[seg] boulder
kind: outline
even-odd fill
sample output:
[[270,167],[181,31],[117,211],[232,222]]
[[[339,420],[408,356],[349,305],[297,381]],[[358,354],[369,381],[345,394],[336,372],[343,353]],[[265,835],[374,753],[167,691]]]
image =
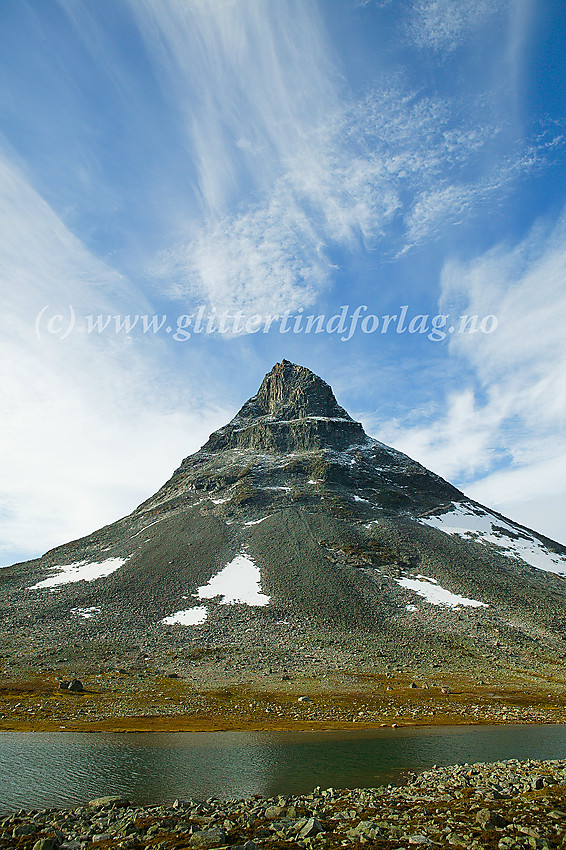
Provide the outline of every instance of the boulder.
[[221,829],[217,828],[212,828],[196,832],[190,837],[189,842],[190,847],[198,848],[198,850],[210,850],[210,848],[214,848],[222,846],[227,841],[225,832]]
[[56,850],[58,845],[55,839],[47,837],[45,837],[38,840],[33,846],[33,850]]

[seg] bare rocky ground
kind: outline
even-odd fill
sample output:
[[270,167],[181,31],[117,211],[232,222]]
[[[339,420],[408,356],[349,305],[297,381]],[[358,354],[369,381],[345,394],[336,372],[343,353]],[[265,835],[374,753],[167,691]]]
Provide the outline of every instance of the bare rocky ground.
[[350,790],[316,789],[310,794],[267,799],[257,795],[248,800],[175,800],[171,805],[139,808],[118,797],[101,798],[69,810],[19,811],[0,820],[0,847],[21,850],[104,850],[110,848],[165,850],[224,848],[251,850],[261,847],[338,848],[359,846],[397,850],[419,847],[483,848],[493,850],[548,850],[566,847],[566,761],[507,761],[490,764],[456,765],[409,776],[407,785]]
[[[0,729],[58,730],[63,729],[170,730],[343,728],[353,723],[368,727],[382,725],[523,722],[566,722],[566,667],[561,640],[548,636],[546,644],[517,641],[500,620],[483,618],[481,631],[475,628],[474,612],[435,609],[428,613],[428,628],[423,630],[420,614],[407,623],[395,624],[393,618],[382,630],[347,629],[273,605],[257,608],[211,603],[209,620],[196,627],[153,625],[141,629],[117,620],[103,628],[99,621],[70,616],[55,621],[38,616],[26,626],[26,617],[0,630]],[[60,691],[59,681],[81,680],[83,692]]]
[[[268,660],[244,648],[236,660],[219,647],[149,645],[146,650],[113,646],[106,649],[89,643],[55,650],[31,648],[27,651],[4,652],[0,660],[0,730],[148,730],[289,729],[337,728],[427,724],[566,722],[566,671],[563,664],[541,656],[528,664],[496,662],[479,670],[456,659],[450,664],[433,661],[411,664],[409,654],[403,661],[368,664],[363,643],[358,643],[355,654],[338,649],[330,657],[307,642],[305,653]],[[59,682],[79,678],[83,691],[60,690]]]

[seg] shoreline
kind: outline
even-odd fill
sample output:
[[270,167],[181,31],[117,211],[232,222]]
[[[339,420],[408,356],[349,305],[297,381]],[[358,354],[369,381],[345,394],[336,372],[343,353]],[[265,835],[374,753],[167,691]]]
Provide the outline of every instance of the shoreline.
[[511,850],[534,847],[546,850],[566,846],[566,760],[509,760],[490,763],[458,764],[409,774],[407,784],[341,790],[316,788],[310,793],[266,798],[259,794],[239,799],[176,800],[168,804],[138,806],[119,796],[98,798],[62,809],[20,810],[0,816],[0,841],[3,847],[25,850],[102,850],[119,847],[129,850],[176,848],[250,850],[260,847],[330,849],[364,845],[387,850],[419,846]]
[[456,722],[452,719],[440,720],[436,723],[424,722],[408,722],[395,724],[354,722],[297,722],[277,723],[266,722],[233,723],[213,718],[202,719],[166,717],[157,716],[153,718],[142,717],[116,718],[77,724],[71,722],[63,725],[54,722],[37,724],[23,722],[10,725],[0,725],[0,733],[57,733],[61,732],[83,734],[155,734],[245,732],[297,733],[302,732],[389,732],[420,729],[439,730],[454,728],[468,729],[496,727],[557,726],[566,725],[566,720],[543,721],[535,720],[527,720],[520,722],[513,720],[494,722],[490,720],[462,721]]

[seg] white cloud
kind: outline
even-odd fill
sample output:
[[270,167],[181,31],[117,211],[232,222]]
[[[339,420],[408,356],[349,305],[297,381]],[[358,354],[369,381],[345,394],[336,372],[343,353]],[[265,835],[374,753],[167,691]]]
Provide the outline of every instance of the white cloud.
[[[27,181],[22,171],[0,152],[0,285],[5,299],[0,338],[0,380],[3,401],[0,422],[0,464],[2,471],[0,502],[0,564],[33,554],[91,531],[127,512],[160,485],[189,450],[197,448],[223,416],[199,389],[199,413],[182,412],[176,380],[165,389],[159,379],[161,353],[155,342],[138,345],[123,338],[96,338],[73,332],[66,340],[44,333],[40,341],[33,332],[36,315],[46,304],[63,313],[72,304],[77,312],[121,312],[124,307],[148,308],[144,298],[129,281],[91,255]],[[192,382],[183,376],[184,399]]]
[[561,317],[566,306],[566,292],[564,285],[566,270],[566,214],[552,230],[539,224],[518,246],[497,248],[469,264],[447,263],[442,274],[442,309],[479,315],[495,314],[498,319],[497,331],[489,335],[455,335],[451,342],[452,351],[469,359],[485,387],[499,386],[501,393],[511,396],[513,408],[523,417],[534,433],[540,435],[549,427],[554,428],[566,410],[566,345]]
[[30,184],[20,166],[0,150],[0,232],[2,236],[2,272],[4,291],[10,297],[11,316],[28,319],[32,295],[32,304],[44,306],[54,294],[68,301],[71,296],[86,305],[104,297],[99,291],[93,291],[92,287],[105,287],[115,293],[116,299],[128,292],[129,284],[125,278],[97,258],[93,257]]
[[326,256],[333,244],[355,251],[362,244],[371,249],[381,242],[388,254],[402,253],[436,235],[448,223],[455,224],[472,215],[489,197],[537,163],[537,156],[517,155],[491,165],[491,171],[473,182],[461,179],[476,158],[483,158],[498,131],[496,124],[476,124],[477,115],[460,116],[452,103],[407,92],[401,80],[394,80],[362,101],[335,112],[325,124],[303,130],[308,144],[295,155],[287,155],[285,172],[275,179],[264,201],[252,202],[243,210],[213,219],[205,227],[192,226],[183,241],[161,257],[155,270],[170,283],[172,293],[182,296],[190,293],[221,308],[279,312],[311,304],[329,282],[333,268]]
[[494,472],[468,487],[469,494],[476,498],[486,499],[486,503],[496,506],[506,503],[544,499],[559,496],[566,498],[566,451],[554,456],[548,457],[508,470]]
[[[455,261],[444,264],[440,310],[452,316],[494,314],[499,322],[494,333],[454,334],[450,341],[450,353],[471,369],[462,389],[447,397],[445,414],[429,425],[406,427],[394,423],[383,432],[396,446],[449,479],[461,481],[466,492],[483,503],[501,509],[529,502],[532,515],[544,521],[543,511],[537,510],[537,501],[553,496],[558,504],[566,503],[566,436],[563,429],[566,416],[566,339],[563,318],[566,313],[566,212],[554,227],[539,223],[519,245],[498,247],[468,264]],[[545,533],[556,533],[558,528],[555,515]],[[561,539],[566,540],[566,528],[562,522]],[[527,511],[520,512],[522,520],[527,522]]]
[[392,4],[393,0],[354,0],[355,7],[362,7],[371,6],[379,8],[377,9],[385,8]]
[[410,38],[418,47],[428,47],[438,51],[452,52],[500,13],[508,8],[512,0],[418,0],[412,7],[407,27]]
[[444,415],[437,413],[436,420],[427,425],[419,425],[407,427],[400,423],[392,422],[381,428],[379,432],[380,439],[391,444],[411,457],[417,459],[430,469],[448,480],[469,480],[478,475],[489,471],[495,461],[500,459],[505,451],[498,442],[499,432],[509,411],[505,399],[494,396],[489,405],[485,406],[477,402],[473,388],[451,393],[446,400]]
[[322,34],[323,27],[315,4],[292,0],[284,4],[243,0],[192,0],[182,3],[171,0],[132,0],[130,8],[140,27],[167,96],[174,97],[183,117],[192,157],[196,160],[198,185],[204,215],[222,215],[230,207],[233,193],[242,178],[256,189],[272,183],[274,162],[281,169],[289,155],[305,148],[304,128],[317,123],[337,102],[331,79],[333,72]]
[[[329,258],[334,247],[350,250],[380,246],[391,258],[437,235],[441,227],[470,217],[495,194],[535,164],[520,150],[506,149],[500,138],[504,122],[497,97],[484,91],[474,99],[468,91],[442,98],[419,91],[402,75],[384,73],[371,91],[358,101],[350,96],[315,4],[219,0],[181,4],[172,0],[142,0],[130,4],[166,96],[170,98],[185,127],[188,157],[193,161],[201,211],[199,217],[178,222],[179,236],[156,261],[153,272],[173,296],[205,300],[221,310],[243,309],[267,313],[311,305],[329,283],[335,268]],[[472,20],[461,3],[450,19]]]

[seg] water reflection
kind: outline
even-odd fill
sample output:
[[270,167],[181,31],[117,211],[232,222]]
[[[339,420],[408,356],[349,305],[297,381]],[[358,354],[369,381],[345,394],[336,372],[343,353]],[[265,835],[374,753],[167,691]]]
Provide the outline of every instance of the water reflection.
[[339,787],[371,786],[399,781],[404,771],[425,769],[435,763],[442,764],[498,760],[508,758],[561,758],[566,756],[566,726],[477,727],[336,732],[271,733],[249,732],[152,734],[0,733],[0,810],[74,805],[105,794],[123,794],[136,803],[147,804],[180,798],[239,797],[257,793],[272,796],[281,793],[304,793],[316,785]]

